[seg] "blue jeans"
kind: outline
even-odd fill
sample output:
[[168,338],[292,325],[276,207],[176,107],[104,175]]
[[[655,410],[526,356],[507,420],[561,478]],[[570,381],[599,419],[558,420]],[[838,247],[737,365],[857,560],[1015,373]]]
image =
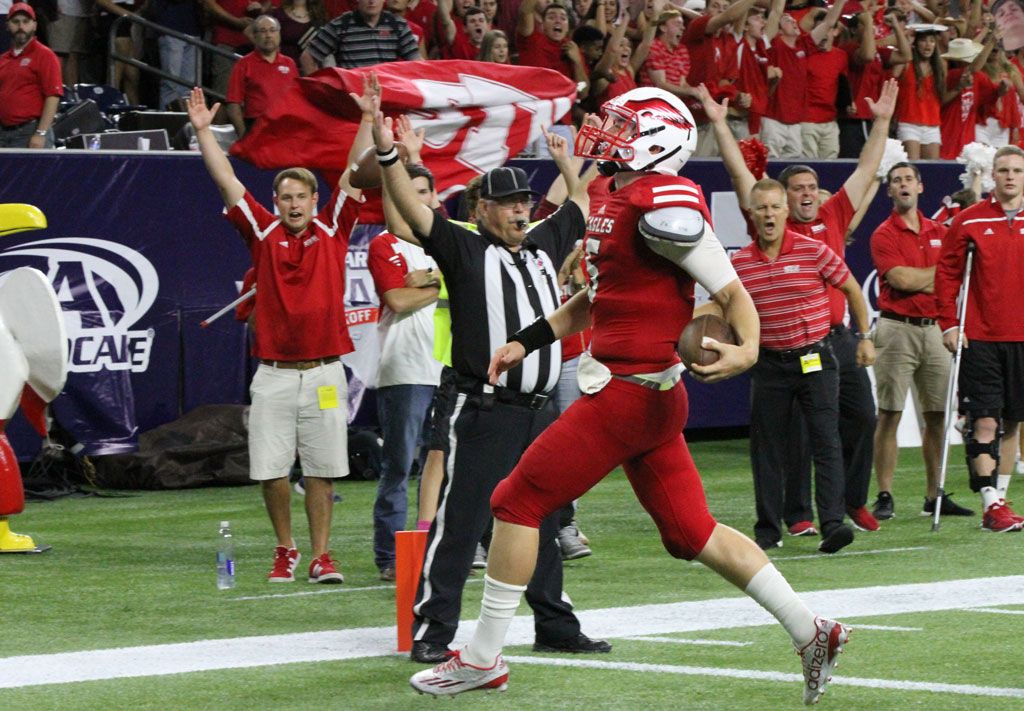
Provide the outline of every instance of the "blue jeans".
[[[160,36],[158,42],[161,68],[168,73],[190,82],[195,82],[196,59],[197,47],[176,38],[165,36]],[[160,86],[160,110],[166,109],[167,104],[176,99],[188,96],[190,92],[190,87],[180,85],[165,79],[161,79]]]
[[408,508],[407,479],[418,443],[427,439],[421,437],[425,428],[429,427],[429,414],[436,386],[426,385],[396,385],[377,388],[377,408],[383,436],[383,461],[373,513],[374,531],[374,556],[377,567],[381,570],[395,565],[395,532],[405,529]]

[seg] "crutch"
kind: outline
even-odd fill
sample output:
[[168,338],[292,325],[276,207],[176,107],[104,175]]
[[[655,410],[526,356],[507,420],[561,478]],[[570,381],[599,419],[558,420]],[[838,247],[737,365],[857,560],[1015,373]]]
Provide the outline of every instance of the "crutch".
[[243,302],[256,295],[256,287],[254,287],[203,321],[200,324],[202,328],[208,327],[211,323],[230,311]]
[[942,500],[945,494],[944,485],[946,479],[948,458],[951,434],[953,423],[952,419],[954,403],[956,396],[956,387],[959,367],[965,335],[964,328],[969,286],[976,247],[974,241],[968,241],[964,278],[961,289],[958,313],[958,339],[947,383],[947,394],[944,421],[944,436],[932,531],[937,532],[939,528]]

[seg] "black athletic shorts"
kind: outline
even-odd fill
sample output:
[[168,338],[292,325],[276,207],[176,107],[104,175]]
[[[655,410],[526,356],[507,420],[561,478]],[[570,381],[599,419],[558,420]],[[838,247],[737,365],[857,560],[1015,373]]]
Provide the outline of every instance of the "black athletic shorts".
[[449,451],[449,436],[451,415],[454,409],[456,400],[456,371],[452,368],[445,366],[441,372],[440,381],[435,393],[432,405],[431,422],[431,432],[429,444],[429,450],[440,450],[447,455]]
[[1003,419],[1018,422],[1024,421],[1024,342],[1005,342],[970,340],[969,346],[962,351],[959,373],[959,389],[960,411],[965,412],[985,412],[986,416],[1002,415]]

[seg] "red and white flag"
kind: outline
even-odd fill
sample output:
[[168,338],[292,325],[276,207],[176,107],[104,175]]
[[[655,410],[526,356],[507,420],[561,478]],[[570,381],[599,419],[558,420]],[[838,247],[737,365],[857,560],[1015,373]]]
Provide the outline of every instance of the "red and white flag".
[[499,166],[541,135],[541,126],[548,127],[567,113],[576,97],[576,83],[551,69],[459,60],[434,60],[387,63],[350,70],[326,69],[295,81],[254,126],[252,131],[232,147],[231,153],[262,168],[283,168],[297,165],[339,175],[345,168],[349,149],[362,116],[348,93],[362,94],[362,75],[370,70],[377,72],[382,88],[382,110],[387,116],[408,115],[416,129],[426,128],[423,162],[434,172],[438,191],[444,195],[460,190],[473,176]]

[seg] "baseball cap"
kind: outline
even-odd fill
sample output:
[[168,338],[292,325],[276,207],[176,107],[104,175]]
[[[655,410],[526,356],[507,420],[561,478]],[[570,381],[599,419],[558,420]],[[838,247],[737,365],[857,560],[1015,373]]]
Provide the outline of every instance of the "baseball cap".
[[23,13],[29,16],[31,19],[36,20],[36,15],[34,10],[28,3],[22,2],[18,2],[13,4],[8,12],[8,17],[11,18],[18,13]]
[[499,198],[521,193],[540,194],[530,188],[525,171],[516,167],[500,167],[491,170],[484,174],[481,186],[480,197],[486,199]]

